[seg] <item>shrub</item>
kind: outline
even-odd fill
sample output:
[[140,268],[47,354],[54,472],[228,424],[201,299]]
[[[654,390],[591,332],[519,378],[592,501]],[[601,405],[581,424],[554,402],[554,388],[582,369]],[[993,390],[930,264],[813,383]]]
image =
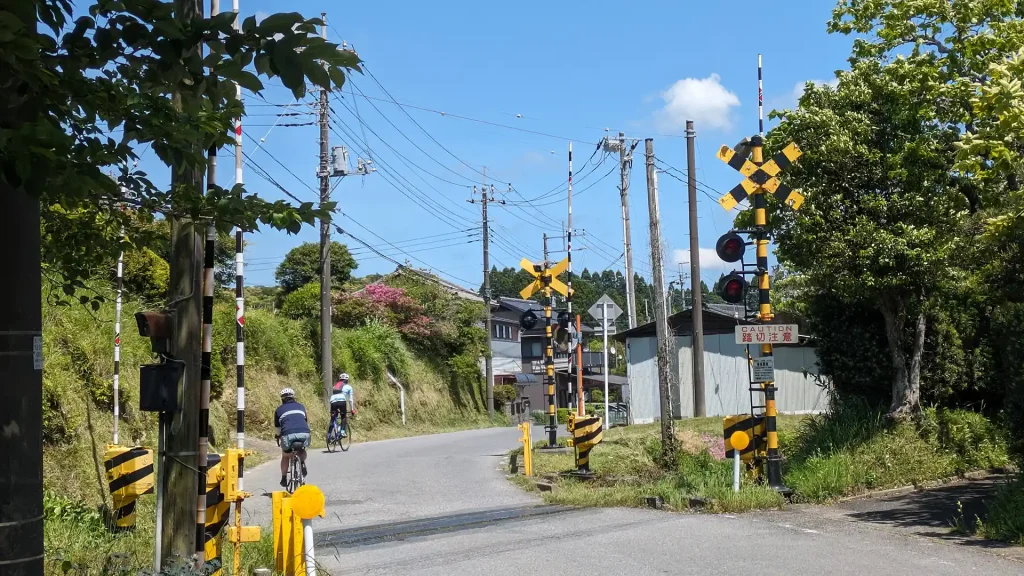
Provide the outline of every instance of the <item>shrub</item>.
[[590,397],[592,402],[597,403],[603,403],[604,399],[604,395],[602,390],[597,389],[590,391]]
[[286,295],[283,299],[281,307],[281,313],[290,318],[297,319],[319,318],[320,308],[320,282],[311,282]]
[[157,303],[165,301],[169,279],[169,264],[155,252],[147,248],[125,252],[124,258],[123,285],[125,298],[136,299],[151,303]]
[[566,408],[557,408],[557,422],[560,424],[567,424],[569,420],[570,409]]
[[982,414],[965,410],[929,409],[926,413],[926,422],[934,422],[937,428],[937,437],[939,445],[944,449],[951,452],[957,458],[957,471],[961,473],[973,470],[994,468],[1003,466],[1008,463],[1006,441],[997,427]]
[[493,391],[494,399],[497,406],[503,406],[511,403],[515,401],[518,395],[516,387],[510,384],[495,385]]
[[538,410],[536,410],[531,412],[530,416],[534,423],[538,424],[543,425],[547,423],[547,416],[545,412]]
[[1018,477],[1012,481],[999,487],[994,498],[988,505],[988,512],[983,524],[979,522],[978,531],[982,537],[1007,541],[1019,546],[1024,545],[1024,478]]
[[336,348],[340,352],[336,362],[338,370],[343,370],[352,374],[358,379],[385,384],[387,371],[391,371],[396,377],[403,378],[409,373],[410,356],[398,332],[394,327],[379,321],[372,321],[357,329],[341,331],[334,340]]

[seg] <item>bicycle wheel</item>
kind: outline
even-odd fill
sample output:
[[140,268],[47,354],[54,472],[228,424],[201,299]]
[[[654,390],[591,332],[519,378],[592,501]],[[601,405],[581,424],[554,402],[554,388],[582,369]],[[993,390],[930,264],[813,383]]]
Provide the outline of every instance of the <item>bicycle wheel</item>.
[[338,438],[338,445],[343,452],[347,452],[351,444],[352,439],[351,418],[345,423],[345,429],[346,435]]
[[336,440],[337,434],[336,426],[333,426],[328,429],[328,432],[326,438],[326,442],[328,453],[333,452],[332,444],[336,444]]
[[300,459],[297,453],[293,453],[291,464],[287,490],[290,494],[295,492],[297,488],[303,485],[303,480],[301,472],[301,466]]

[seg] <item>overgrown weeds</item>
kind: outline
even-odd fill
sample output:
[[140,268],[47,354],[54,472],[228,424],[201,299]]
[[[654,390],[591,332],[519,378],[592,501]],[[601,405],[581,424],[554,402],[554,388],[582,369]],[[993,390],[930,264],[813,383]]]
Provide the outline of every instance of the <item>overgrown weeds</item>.
[[915,422],[894,422],[888,419],[881,407],[873,407],[863,401],[848,400],[834,405],[828,413],[808,418],[801,425],[788,459],[785,481],[801,501],[824,502],[870,490],[920,484],[954,477],[969,471],[1004,466],[1007,461],[1007,448],[996,427],[981,414],[962,410],[926,409]]
[[1005,541],[1020,546],[1024,546],[1024,478],[1019,476],[999,487],[993,499],[988,503],[986,516],[983,524],[979,522],[976,531],[977,535],[987,538]]
[[[968,471],[1004,466],[1007,461],[1007,444],[995,425],[979,413],[955,410],[925,410],[917,422],[892,422],[881,409],[856,400],[836,404],[828,413],[807,417],[779,417],[778,428],[785,462],[783,479],[798,501],[822,503],[870,490],[928,483],[954,477]],[[732,512],[782,506],[782,497],[746,476],[739,493],[732,492],[732,464],[725,459],[721,436],[722,419],[708,418],[678,421],[677,441],[682,448],[672,469],[666,472],[657,465],[660,446],[657,426],[634,426],[607,431],[604,441],[592,450],[589,461],[598,478],[586,484],[567,479],[557,479],[555,491],[544,495],[551,502],[584,506],[644,506],[644,496],[661,496],[670,508],[683,509],[698,505],[707,510]],[[535,453],[535,472],[541,475],[553,476],[573,467],[573,455],[556,456]],[[1024,531],[1024,521],[1016,523],[1005,512],[994,529],[1013,536],[1018,526]],[[1007,490],[1002,499],[1005,510],[1014,510],[1018,502],[1024,507],[1024,489],[1019,493]]]

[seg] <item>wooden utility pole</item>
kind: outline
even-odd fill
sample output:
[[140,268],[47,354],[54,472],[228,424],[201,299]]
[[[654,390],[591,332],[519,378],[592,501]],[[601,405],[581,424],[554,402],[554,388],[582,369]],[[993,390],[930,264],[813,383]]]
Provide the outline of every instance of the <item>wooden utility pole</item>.
[[631,232],[629,210],[629,176],[632,163],[632,153],[638,143],[635,139],[629,146],[623,132],[619,132],[617,139],[605,138],[602,142],[605,152],[618,152],[620,165],[620,190],[621,212],[623,227],[624,258],[625,266],[627,316],[629,328],[634,328],[637,324],[637,313],[632,251]]
[[[320,328],[321,366],[323,393],[325,402],[330,395],[333,383],[333,374],[331,300],[331,262],[330,258],[331,238],[330,221],[322,219],[320,225]],[[320,205],[330,201],[330,179],[331,173],[330,164],[328,112],[329,108],[327,88],[320,88],[319,131],[320,159],[318,174],[320,186]],[[324,23],[321,27],[321,37],[326,39],[326,14],[322,12],[321,17]]]
[[[687,120],[686,125],[689,225],[690,243],[692,335],[692,372],[694,417],[706,417],[704,373],[704,349],[699,244],[697,209],[697,191],[695,153],[695,133],[693,121]],[[681,281],[679,289],[683,289]]]
[[[194,553],[196,533],[196,506],[199,428],[201,382],[200,375],[201,370],[202,262],[202,227],[188,218],[171,218],[171,250],[169,288],[170,306],[175,315],[175,330],[171,351],[174,358],[184,363],[180,412],[173,417],[167,431],[166,458],[158,481],[164,483],[165,493],[162,504],[161,561],[165,566],[168,559],[176,556],[186,558]],[[186,21],[204,16],[201,0],[174,0],[175,15],[179,20]],[[191,168],[178,171],[172,169],[172,186],[201,187],[201,175]],[[174,96],[175,105],[181,109],[183,96],[179,93]],[[199,50],[201,46],[197,45],[192,50]]]
[[[673,466],[675,461],[676,445],[674,430],[672,403],[672,391],[676,385],[676,379],[671,368],[671,358],[675,350],[673,335],[669,329],[665,299],[655,298],[656,333],[658,342],[657,355],[661,408],[662,466]],[[647,138],[645,142],[646,168],[650,230],[652,277],[656,294],[665,294],[665,285],[662,255],[657,183],[653,139]]]

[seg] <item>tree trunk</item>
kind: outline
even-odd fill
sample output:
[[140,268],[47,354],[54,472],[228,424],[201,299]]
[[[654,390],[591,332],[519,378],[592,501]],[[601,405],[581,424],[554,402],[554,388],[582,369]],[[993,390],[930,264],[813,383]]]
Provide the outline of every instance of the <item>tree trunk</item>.
[[892,391],[892,398],[889,410],[889,416],[895,419],[905,418],[920,410],[920,378],[926,323],[923,310],[919,312],[915,321],[913,342],[909,367],[902,341],[907,316],[906,303],[901,297],[889,296],[882,299],[880,309],[885,321],[887,339],[893,368]]

